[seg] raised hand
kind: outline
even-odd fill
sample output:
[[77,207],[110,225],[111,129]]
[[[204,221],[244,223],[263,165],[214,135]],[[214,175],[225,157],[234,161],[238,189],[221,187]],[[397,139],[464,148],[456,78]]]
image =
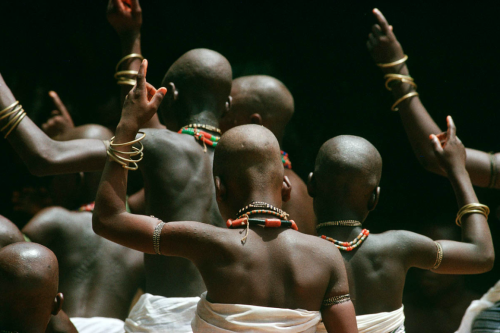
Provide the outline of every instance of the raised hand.
[[464,146],[461,141],[456,135],[456,128],[451,116],[447,116],[447,125],[448,127],[447,132],[436,135],[432,134],[430,136],[435,156],[441,169],[447,173],[457,169],[465,169],[466,151]]
[[61,100],[58,95],[55,91],[50,91],[49,95],[53,101],[56,109],[51,112],[51,116],[41,127],[44,132],[50,137],[53,138],[60,134],[61,134],[70,129],[74,128],[74,124],[72,118],[63,102]]
[[146,76],[148,64],[147,60],[143,60],[140,66],[137,77],[137,83],[132,89],[126,97],[123,108],[120,122],[132,127],[140,128],[151,119],[156,112],[167,91],[167,88],[162,87],[157,90],[150,84],[146,82]]
[[393,32],[393,28],[387,21],[381,12],[377,8],[373,9],[373,13],[378,23],[372,26],[372,31],[369,35],[369,38],[367,44],[368,49],[372,57],[376,63],[390,63],[398,60],[404,58],[404,53],[402,48]]
[[107,11],[107,17],[108,21],[113,27],[119,35],[138,34],[140,30],[142,23],[142,11],[138,0],[109,0]]

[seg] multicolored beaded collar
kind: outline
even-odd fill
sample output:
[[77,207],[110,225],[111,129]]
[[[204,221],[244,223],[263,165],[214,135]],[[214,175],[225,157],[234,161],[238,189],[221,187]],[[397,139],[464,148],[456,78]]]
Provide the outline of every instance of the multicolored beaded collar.
[[249,215],[253,214],[262,213],[268,213],[286,220],[288,219],[289,214],[284,211],[283,210],[272,205],[264,202],[252,201],[251,203],[244,207],[240,209],[236,215],[237,218],[241,218],[245,214]]
[[369,234],[369,230],[365,229],[364,228],[361,232],[353,241],[349,242],[342,242],[326,236],[325,235],[321,235],[320,237],[331,242],[340,250],[347,251],[351,251],[356,248],[360,246],[363,241],[367,238]]
[[292,169],[292,165],[287,153],[286,152],[282,150],[281,153],[282,157],[282,161],[284,168],[288,169]]
[[79,212],[94,212],[95,202],[93,202],[88,204],[83,205],[80,207],[78,209]]
[[[207,148],[206,145],[208,145],[215,148],[216,147],[219,140],[220,140],[220,136],[213,135],[207,132],[200,130],[196,127],[188,127],[191,126],[196,126],[194,125],[189,125],[182,128],[177,132],[180,134],[187,134],[192,136],[198,141],[202,142],[204,147],[204,152],[207,152]],[[209,129],[207,130],[220,131],[219,129],[215,128],[213,129]],[[204,127],[209,126],[207,125],[203,125]]]

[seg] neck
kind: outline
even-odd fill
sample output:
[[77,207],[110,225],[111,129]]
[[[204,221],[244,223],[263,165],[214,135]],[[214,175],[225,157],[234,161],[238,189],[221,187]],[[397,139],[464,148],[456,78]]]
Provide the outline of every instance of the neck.
[[188,115],[183,122],[182,126],[186,126],[190,124],[201,124],[210,125],[215,127],[219,127],[219,121],[218,119],[212,111],[203,111],[195,114]]
[[[253,201],[258,202],[264,202],[269,204],[277,208],[282,209],[282,202],[281,197],[277,198],[273,193],[250,193],[244,197],[236,199],[231,206],[231,212],[232,210],[231,218],[234,218],[238,211],[249,204]],[[251,217],[260,217],[262,214],[256,214]],[[270,217],[265,214],[261,216]]]
[[331,206],[324,209],[320,208],[316,203],[314,206],[318,224],[321,223],[334,221],[345,220],[355,220],[363,223],[368,215],[369,212],[365,211],[366,212],[359,212],[358,210],[348,207],[337,207]]

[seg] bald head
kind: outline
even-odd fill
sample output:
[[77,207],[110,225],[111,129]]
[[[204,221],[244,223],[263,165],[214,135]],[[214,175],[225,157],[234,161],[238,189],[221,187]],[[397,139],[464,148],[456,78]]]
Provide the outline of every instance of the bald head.
[[10,244],[24,241],[24,238],[21,232],[16,225],[9,220],[4,217],[5,216],[0,215],[0,249]]
[[[317,156],[314,174],[316,191],[315,189],[315,208],[323,209],[329,206],[336,205],[344,206],[360,212],[366,211],[370,199],[380,182],[382,167],[382,159],[378,151],[371,143],[364,139],[356,136],[343,135],[332,138],[323,144]],[[317,207],[317,203],[325,205],[325,207]]]
[[232,107],[230,111],[223,119],[222,126],[224,130],[243,124],[257,123],[259,119],[256,115],[260,115],[260,121],[262,125],[271,130],[280,142],[284,134],[285,128],[293,115],[294,109],[294,102],[293,97],[290,92],[282,82],[272,77],[263,75],[255,75],[241,77],[233,80],[231,95],[233,99]]
[[167,123],[174,121],[181,125],[186,125],[179,123],[184,121],[187,116],[202,112],[210,111],[218,119],[226,109],[226,103],[230,95],[232,80],[232,69],[227,59],[220,54],[214,51],[206,49],[194,49],[186,53],[174,62],[163,79],[162,86],[167,87],[168,91],[166,96],[167,98],[161,105],[160,109],[164,118]]
[[223,134],[215,150],[213,169],[214,176],[220,178],[226,190],[230,201],[235,205],[243,205],[248,195],[257,193],[263,197],[262,202],[267,197],[277,196],[281,204],[281,192],[284,170],[282,165],[279,145],[276,138],[268,129],[258,125],[242,125],[234,128]]
[[51,314],[57,314],[60,306],[62,296],[57,294],[58,286],[58,262],[53,252],[41,245],[33,243],[22,242],[9,245],[0,250],[0,293],[2,301],[0,305],[0,327],[4,329],[27,332],[44,331],[50,319]]

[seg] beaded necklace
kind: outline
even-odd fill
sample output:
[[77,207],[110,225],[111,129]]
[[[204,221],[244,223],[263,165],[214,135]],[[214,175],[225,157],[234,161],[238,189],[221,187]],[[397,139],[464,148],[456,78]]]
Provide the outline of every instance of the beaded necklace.
[[[284,211],[283,210],[272,205],[264,202],[252,201],[251,203],[244,207],[240,209],[236,215],[237,218],[241,217],[243,214],[247,213],[248,215],[252,214],[263,213],[268,213],[286,220],[288,219],[289,214]],[[251,210],[256,209],[258,210]],[[262,211],[265,210],[266,212]]]
[[282,161],[284,168],[288,169],[292,169],[292,165],[287,153],[286,152],[282,150],[281,153],[282,157]]
[[293,220],[270,219],[264,219],[250,218],[244,217],[239,219],[233,220],[229,219],[226,223],[227,228],[237,228],[242,226],[246,226],[247,224],[252,225],[259,225],[265,227],[288,227],[298,231],[298,228],[296,224]]
[[93,202],[88,204],[83,205],[80,207],[78,209],[79,212],[94,212],[95,202]]
[[198,128],[205,129],[211,131],[219,133],[217,134],[222,134],[222,131],[218,128],[217,127],[205,124],[190,124],[186,126],[183,127],[190,128]]
[[[187,127],[193,125],[189,125],[184,127],[179,130],[178,134],[187,134],[193,136],[197,141],[201,141],[203,144],[204,148],[204,152],[207,152],[207,148],[206,145],[208,145],[215,148],[216,147],[219,140],[220,140],[220,136],[213,135],[207,132],[200,130],[195,127]],[[215,131],[219,129],[214,128],[214,132]],[[211,130],[213,129],[208,129]]]
[[348,242],[342,242],[326,236],[325,235],[321,235],[320,237],[331,242],[340,250],[347,251],[351,251],[361,245],[362,242],[367,238],[369,234],[369,230],[365,229],[363,229],[359,235],[352,241]]
[[334,226],[346,226],[353,227],[360,226],[363,224],[362,223],[356,220],[341,220],[337,221],[334,221],[321,223],[316,226],[316,229],[319,229],[323,227]]

